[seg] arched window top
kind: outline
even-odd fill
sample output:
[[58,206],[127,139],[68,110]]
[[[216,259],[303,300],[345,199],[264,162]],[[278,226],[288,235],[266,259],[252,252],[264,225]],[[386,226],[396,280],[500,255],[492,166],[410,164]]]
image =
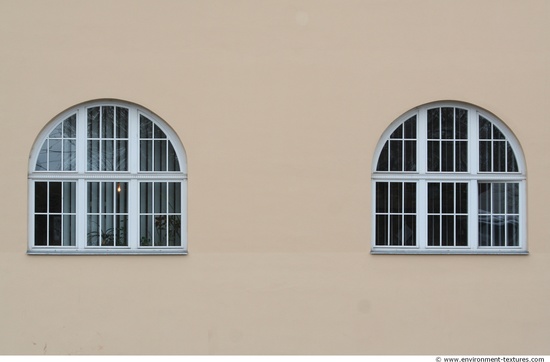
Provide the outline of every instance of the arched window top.
[[401,116],[387,128],[376,147],[373,165],[373,174],[389,172],[390,173],[469,173],[473,174],[494,173],[525,174],[525,164],[520,145],[511,130],[500,120],[489,112],[469,104],[457,102],[437,102],[418,107]]
[[375,151],[372,174],[373,184],[373,253],[425,253],[429,254],[470,253],[482,254],[527,253],[526,236],[526,177],[525,162],[519,143],[505,124],[492,114],[472,105],[456,102],[438,102],[421,106],[406,113],[390,125],[383,135]]
[[[164,121],[146,109],[128,102],[108,100],[84,103],[66,110],[45,126],[34,144],[29,161],[29,172],[88,172],[176,172],[187,173],[187,167],[185,150],[174,130]],[[135,157],[136,164],[129,163],[128,155],[131,149],[139,150],[139,157]],[[86,153],[86,162],[78,162],[80,153]]]
[[29,161],[29,254],[187,254],[187,171],[185,151],[178,137],[171,127],[151,112],[132,103],[108,100],[85,103],[74,107],[62,113],[46,126],[35,141]]

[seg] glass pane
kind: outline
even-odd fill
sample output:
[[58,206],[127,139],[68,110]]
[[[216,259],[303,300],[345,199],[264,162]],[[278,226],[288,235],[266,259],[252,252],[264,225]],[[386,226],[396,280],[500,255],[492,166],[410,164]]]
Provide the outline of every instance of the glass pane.
[[64,121],[63,137],[66,138],[75,138],[76,136],[76,115],[72,115]]
[[128,201],[127,194],[128,190],[127,183],[125,182],[120,182],[116,184],[116,210],[115,208],[116,213],[127,213],[128,211],[127,203]]
[[404,123],[404,138],[409,139],[416,139],[416,116],[414,116],[410,118]]
[[152,171],[152,141],[147,140],[149,141],[140,141],[140,171]]
[[115,242],[116,246],[126,246],[128,245],[127,236],[127,216],[125,215],[118,215],[116,216],[115,217]]
[[35,245],[40,246],[46,246],[47,244],[47,237],[48,233],[47,226],[47,215],[35,215],[35,223],[34,227],[35,231],[34,240]]
[[456,183],[456,213],[464,213],[464,214],[468,213],[468,184],[466,183]]
[[493,172],[502,172],[506,171],[506,141],[493,141]]
[[102,107],[102,138],[114,138],[114,107],[110,106],[106,106]]
[[49,245],[61,246],[62,245],[61,241],[62,233],[62,219],[61,215],[49,215]]
[[99,118],[100,112],[99,113],[100,107],[95,107],[88,109],[88,118],[87,137],[90,138],[99,138],[100,132],[99,133],[100,121],[100,116]]
[[479,213],[482,214],[486,214],[491,213],[492,210],[491,205],[491,184],[489,183],[479,183],[478,187],[478,191]]
[[76,216],[72,215],[64,215],[63,218],[63,245],[66,246],[74,246],[76,241]]
[[428,171],[439,171],[439,162],[440,158],[439,147],[439,141],[428,141],[428,148],[427,152],[428,161],[427,159],[428,167]]
[[49,212],[52,213],[61,213],[62,195],[61,189],[62,187],[62,183],[60,182],[50,182],[49,185]]
[[507,171],[510,172],[518,172],[518,167],[516,158],[514,153],[509,143],[507,142],[506,141],[507,147]]
[[97,182],[89,182],[87,186],[87,192],[88,208],[87,206],[88,213],[99,213],[99,183]]
[[503,183],[493,183],[492,186],[492,208],[493,214],[503,214],[505,209],[505,184]]
[[76,213],[76,182],[63,182],[63,213]]
[[114,213],[114,191],[113,193],[114,183],[112,182],[102,182],[101,185],[102,203],[101,201],[102,207],[101,206],[102,213]]
[[169,183],[168,185],[169,187],[168,212],[173,213],[180,213],[181,211],[181,184],[179,183]]
[[519,212],[519,184],[515,183],[509,183],[507,184],[506,185],[506,195],[507,213],[514,214],[518,214]]
[[429,109],[427,112],[427,138],[430,139],[438,139],[440,138],[439,125],[439,108],[434,108],[436,109]]
[[113,215],[103,215],[102,217],[101,234],[101,246],[114,246],[114,240],[115,236],[114,234],[115,230],[114,229]]
[[442,141],[441,144],[441,171],[447,172],[452,171],[450,172],[454,171],[454,148],[453,141]]
[[154,138],[159,138],[163,139],[167,137],[166,136],[164,132],[156,125],[154,125]]
[[440,211],[440,184],[438,183],[429,183],[428,186],[428,212],[431,213],[439,213]]
[[388,140],[384,145],[384,146],[382,150],[378,159],[377,170],[378,171],[388,171],[388,142],[389,144]]
[[171,246],[180,246],[181,244],[181,221],[180,216],[174,215],[170,215],[168,218],[169,222],[168,223],[168,245]]
[[391,182],[390,185],[390,212],[393,213],[401,213],[403,204],[402,205],[403,198],[402,187],[402,183],[398,182]]
[[35,185],[35,212],[47,212],[47,201],[48,203],[47,194],[47,190],[48,186],[47,182],[36,182]]
[[487,172],[492,171],[491,166],[492,153],[491,150],[491,142],[489,141],[480,141],[479,144],[479,168],[481,172]]
[[390,245],[402,245],[402,216],[400,215],[391,215],[390,218]]
[[442,226],[441,224],[442,230],[442,239],[441,246],[454,246],[455,227],[454,226],[454,216],[448,215],[443,215],[442,218]]
[[505,246],[505,216],[501,215],[497,215],[499,216],[493,216],[492,220],[493,224],[493,242],[492,246]]
[[376,185],[376,212],[379,213],[387,213],[388,211],[388,183],[386,182],[377,182]]
[[402,141],[390,141],[390,171],[401,171],[403,170],[402,151],[403,153],[402,146]]
[[396,138],[400,139],[403,138],[403,126],[402,124],[398,126],[391,135],[390,138]]
[[99,215],[88,215],[87,220],[87,245],[90,246],[99,246],[100,234]]
[[140,216],[140,246],[151,246],[153,245],[152,240],[153,237],[152,232],[152,216],[148,215],[144,215]]
[[116,170],[119,171],[126,171],[128,170],[127,157],[127,153],[128,141],[125,140],[121,141],[117,140],[116,143]]
[[468,217],[466,216],[456,216],[456,246],[467,246],[468,244]]
[[492,137],[491,131],[492,125],[488,120],[481,116],[479,116],[479,138],[482,139],[491,139]]
[[155,182],[154,185],[154,212],[157,213],[165,213],[167,209],[167,184],[163,182]]
[[455,126],[455,138],[458,139],[467,139],[468,137],[468,127],[467,110],[458,108],[456,108],[455,111],[456,121]]
[[168,153],[168,171],[180,171],[178,158],[176,153],[173,147],[171,142],[168,142],[168,148],[169,146]]
[[386,215],[377,215],[376,218],[376,245],[388,245],[388,216]]
[[452,183],[443,183],[441,184],[442,192],[442,213],[454,213],[455,210],[454,205],[454,196],[455,198],[454,184]]
[[62,139],[49,139],[49,171],[56,171],[61,170],[62,143]]
[[509,246],[519,246],[519,221],[518,216],[507,216],[507,241],[506,245]]
[[167,169],[167,141],[163,140],[161,141],[155,140],[154,143],[154,152],[155,162],[154,167],[155,171],[166,171]]
[[416,171],[416,141],[405,141],[405,171]]
[[88,143],[88,171],[98,171],[99,169],[99,146],[100,144],[98,140],[89,140]]
[[491,246],[491,216],[489,215],[480,215],[479,218],[478,228],[479,238],[479,245],[482,246]]
[[140,138],[152,138],[153,132],[153,125],[152,121],[151,121],[142,115],[140,115]]
[[440,244],[440,216],[438,215],[428,215],[428,245],[431,246],[439,246]]
[[494,125],[493,126],[493,139],[505,139],[505,138],[501,131]]
[[457,172],[467,172],[468,170],[468,142],[466,141],[457,141],[455,142],[456,150],[456,154],[455,152],[456,157],[455,161],[456,169]]
[[63,170],[68,171],[74,171],[76,168],[76,140],[63,140]]
[[50,132],[49,137],[50,138],[62,138],[62,132],[63,122],[58,123],[55,128]]
[[441,110],[441,139],[454,139],[454,108],[444,107]]
[[411,246],[415,246],[416,244],[416,216],[414,215],[405,215],[404,217],[405,221],[404,230],[404,245]]
[[152,213],[152,202],[153,198],[152,189],[152,183],[147,182],[144,182],[140,183],[140,212],[143,213]]
[[116,124],[116,137],[119,138],[128,138],[128,109],[119,107],[117,107],[116,110],[117,113],[116,118],[117,119]]
[[167,244],[167,219],[166,215],[156,215],[154,221],[155,230],[154,241],[154,245],[157,246],[166,246]]
[[114,156],[113,141],[111,140],[103,140],[102,143],[103,154],[102,157],[102,171],[113,171],[114,160]]
[[414,183],[404,183],[405,190],[404,197],[404,206],[405,204],[404,212],[407,213],[416,213],[416,184]]
[[49,142],[47,138],[43,143],[42,147],[39,152],[35,169],[38,171],[43,171],[47,170],[47,161],[49,145],[48,144]]

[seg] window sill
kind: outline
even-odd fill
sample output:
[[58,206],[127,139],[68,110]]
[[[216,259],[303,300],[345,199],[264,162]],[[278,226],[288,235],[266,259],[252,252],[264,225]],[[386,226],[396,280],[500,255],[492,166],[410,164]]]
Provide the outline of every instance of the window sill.
[[460,250],[451,250],[447,249],[443,250],[434,250],[432,249],[428,250],[410,249],[406,250],[402,249],[374,249],[370,251],[372,255],[527,255],[530,253],[526,250],[468,250],[464,249]]
[[187,250],[179,249],[151,249],[143,250],[145,249],[133,250],[128,249],[120,250],[82,250],[50,249],[36,249],[32,250],[28,250],[27,253],[29,255],[186,255],[188,254]]

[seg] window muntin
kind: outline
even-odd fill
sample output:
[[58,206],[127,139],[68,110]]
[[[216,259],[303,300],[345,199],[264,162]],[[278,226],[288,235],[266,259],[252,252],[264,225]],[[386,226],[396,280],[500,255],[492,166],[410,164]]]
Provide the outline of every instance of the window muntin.
[[[484,111],[472,106],[456,102],[441,102],[420,107],[404,115],[387,130],[378,147],[373,174],[373,253],[397,252],[440,253],[526,253],[525,226],[525,174],[519,145],[512,134],[500,120]],[[410,163],[416,165],[414,172],[404,167],[391,167],[391,160],[401,153],[401,160],[405,159],[403,148],[395,145],[392,157],[392,141],[398,139],[404,142],[408,139],[417,141],[415,152],[408,152]],[[409,197],[414,201],[416,209],[409,214],[402,210]],[[414,132],[405,138],[403,129],[415,119]],[[414,185],[415,192],[407,195],[397,185]],[[390,211],[393,202],[396,211]],[[392,195],[392,186],[396,196]]]
[[[59,117],[39,137],[30,159],[29,183],[30,187],[29,210],[32,216],[29,225],[29,253],[186,253],[186,175],[185,152],[174,132],[164,123],[146,110],[125,102],[97,102],[75,107]],[[148,199],[152,200],[152,210],[141,211],[138,205],[146,203]],[[150,185],[151,192],[141,192],[142,185]],[[150,244],[141,241],[141,236],[149,235]],[[145,216],[145,226],[140,224]],[[142,235],[143,228],[149,231]]]

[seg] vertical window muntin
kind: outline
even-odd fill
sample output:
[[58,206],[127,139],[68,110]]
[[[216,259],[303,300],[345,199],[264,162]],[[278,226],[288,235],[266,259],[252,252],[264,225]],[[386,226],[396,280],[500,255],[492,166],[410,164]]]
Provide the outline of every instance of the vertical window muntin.
[[[152,114],[131,104],[123,102],[95,102],[75,107],[58,117],[52,125],[47,127],[34,146],[29,165],[29,211],[33,214],[29,224],[29,253],[40,252],[51,253],[72,251],[94,253],[94,250],[111,250],[115,253],[142,249],[147,253],[153,253],[174,250],[178,253],[186,250],[186,175],[185,153],[176,134]],[[154,180],[158,182],[178,182],[181,186],[181,194],[178,201],[181,206],[179,213],[165,214],[167,223],[180,226],[177,245],[158,246],[151,248],[141,248],[137,239],[139,232],[139,214],[136,210],[139,203],[138,185],[141,179]],[[75,198],[77,213],[69,215],[77,220],[75,227],[71,228],[76,240],[73,245],[55,245],[46,241],[46,245],[36,245],[35,240],[36,226],[40,226],[36,220],[38,215],[43,219],[45,213],[36,212],[35,188],[37,182],[70,181],[74,183],[76,194]],[[77,141],[74,155],[76,166],[72,172],[55,172],[55,176],[48,170],[37,170],[36,166],[41,155],[39,151],[47,145],[51,134],[70,117],[75,117],[74,137]],[[139,170],[139,120],[140,115],[147,117],[157,129],[164,134],[167,152],[165,157],[172,162],[171,170],[153,170],[146,173]],[[101,227],[97,230],[88,228],[88,186],[91,182],[114,185],[118,184],[127,186],[128,212],[107,209],[89,216],[101,217],[106,227]],[[103,152],[104,140],[113,143],[113,153],[107,159],[112,161],[113,167],[99,165],[99,169],[88,168],[89,140],[99,140],[99,149]],[[100,133],[89,138],[88,125],[88,114],[91,109],[99,109]],[[105,235],[108,230],[114,241],[96,245],[89,245],[88,240],[91,231]],[[113,127],[101,127],[105,109],[112,109]],[[127,110],[127,127],[116,127],[121,110]],[[118,243],[116,229],[120,232],[125,221],[128,225]],[[117,148],[117,141],[125,143]],[[107,158],[99,156],[100,162]],[[124,152],[127,156],[124,161]]]
[[[377,148],[377,153],[373,165],[373,242],[373,253],[388,251],[388,252],[404,250],[423,252],[446,253],[461,252],[484,253],[526,252],[525,205],[525,179],[524,162],[519,144],[509,129],[500,121],[493,116],[472,106],[456,102],[440,102],[423,106],[405,114],[386,130]],[[378,227],[376,217],[377,202],[376,197],[376,182],[392,182],[398,180],[404,182],[417,182],[418,215],[417,220],[418,237],[416,249],[397,246],[385,245],[377,241]],[[467,218],[468,243],[464,246],[430,246],[428,239],[428,209],[427,202],[428,184],[433,182],[456,183],[467,183],[469,205],[467,214],[461,213],[460,218]],[[456,171],[457,163],[454,163],[455,171],[431,171],[427,161],[428,148],[427,144],[430,139],[435,141],[436,137],[429,137],[427,122],[428,110],[437,109],[440,114],[442,108],[461,109],[467,111],[467,138],[455,136],[453,141],[468,142],[466,158],[467,171]],[[477,205],[477,185],[484,182],[493,183],[516,183],[518,192],[518,207],[519,213],[507,215],[495,215],[509,221],[507,227],[517,239],[504,245],[486,246],[478,245],[478,229],[479,225]],[[417,126],[418,134],[418,171],[414,173],[384,170],[379,170],[378,163],[391,133],[415,114],[419,121]],[[486,172],[480,170],[479,162],[480,130],[478,126],[480,117],[485,117],[502,135],[490,141],[505,142],[506,162],[507,170]],[[514,162],[510,162],[510,154],[514,158]],[[449,139],[439,136],[438,140]],[[458,214],[454,214],[455,221]]]

